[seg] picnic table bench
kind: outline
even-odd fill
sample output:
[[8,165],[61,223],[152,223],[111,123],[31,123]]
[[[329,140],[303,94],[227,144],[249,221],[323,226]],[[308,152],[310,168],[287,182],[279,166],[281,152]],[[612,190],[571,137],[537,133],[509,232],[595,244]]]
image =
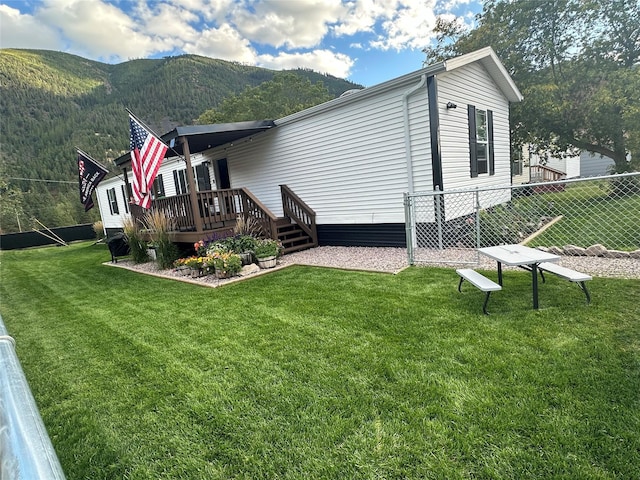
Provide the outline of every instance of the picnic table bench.
[[466,280],[477,288],[486,293],[485,300],[483,306],[483,313],[488,315],[487,306],[491,292],[494,291],[498,291],[502,289],[501,285],[495,282],[476,271],[472,269],[457,269],[456,272],[460,277],[460,281],[458,287],[458,291],[461,292],[462,282]]
[[545,282],[544,273],[545,272],[551,273],[571,282],[577,283],[578,285],[585,294],[588,305],[590,302],[590,295],[585,283],[593,278],[590,275],[567,268],[554,263],[544,262],[538,265],[538,269],[540,273],[543,283]]

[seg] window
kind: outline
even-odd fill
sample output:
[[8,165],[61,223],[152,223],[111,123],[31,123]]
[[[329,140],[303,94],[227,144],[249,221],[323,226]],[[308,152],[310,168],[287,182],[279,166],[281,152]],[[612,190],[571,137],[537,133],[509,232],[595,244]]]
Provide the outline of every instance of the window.
[[153,199],[165,197],[165,191],[163,179],[162,174],[158,174],[154,180],[153,184],[152,193],[152,197]]
[[124,185],[121,185],[121,190],[124,201],[125,211],[125,213],[129,213],[129,204],[128,197],[126,193],[126,190]]
[[198,191],[204,191],[211,190],[211,185],[209,167],[209,162],[204,162],[194,167],[195,177]]
[[523,174],[523,155],[521,150],[516,150],[512,156],[512,176],[518,176]]
[[179,195],[188,193],[188,190],[186,178],[186,168],[181,170],[174,170],[173,173],[176,195]]
[[107,194],[111,215],[115,215],[119,214],[118,203],[117,204],[116,192],[115,188],[112,188],[107,190]]
[[483,110],[477,109],[472,105],[468,105],[470,163],[471,177],[476,177],[480,174],[485,174],[494,175],[495,171],[494,161],[493,130],[493,116],[491,110]]

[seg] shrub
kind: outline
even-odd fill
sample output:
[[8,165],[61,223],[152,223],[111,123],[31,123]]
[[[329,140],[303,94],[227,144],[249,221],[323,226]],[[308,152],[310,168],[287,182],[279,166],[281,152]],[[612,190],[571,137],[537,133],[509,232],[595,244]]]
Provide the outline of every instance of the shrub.
[[93,223],[92,228],[95,233],[97,238],[99,241],[103,239],[104,239],[105,235],[104,230],[104,226],[102,221],[97,221]]
[[278,241],[271,239],[261,239],[257,240],[254,252],[257,259],[266,258],[279,255],[281,251],[281,245]]
[[217,274],[223,277],[230,277],[238,274],[242,268],[242,264],[240,256],[230,251],[217,251],[205,257],[205,265],[209,267],[214,267]]
[[146,213],[144,217],[144,222],[153,240],[156,251],[156,258],[158,265],[161,269],[166,269],[171,267],[179,254],[177,246],[173,243],[171,233],[174,229],[173,221],[162,211],[158,210],[153,210]]
[[238,216],[233,231],[236,236],[249,236],[256,237],[262,234],[262,228],[259,222],[255,217],[251,215],[245,216]]
[[131,257],[134,263],[143,263],[148,261],[149,259],[147,251],[147,242],[143,238],[140,229],[139,224],[134,220],[127,216],[123,222],[123,230],[125,235],[126,235],[129,246]]

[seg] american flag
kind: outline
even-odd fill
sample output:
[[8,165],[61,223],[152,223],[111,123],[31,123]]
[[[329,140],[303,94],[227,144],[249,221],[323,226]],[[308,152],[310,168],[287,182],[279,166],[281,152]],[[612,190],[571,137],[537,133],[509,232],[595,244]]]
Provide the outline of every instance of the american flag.
[[129,116],[130,126],[130,142],[132,171],[133,175],[132,185],[133,203],[147,209],[151,207],[151,188],[155,179],[165,154],[168,147],[163,142],[150,132],[143,126],[130,114]]

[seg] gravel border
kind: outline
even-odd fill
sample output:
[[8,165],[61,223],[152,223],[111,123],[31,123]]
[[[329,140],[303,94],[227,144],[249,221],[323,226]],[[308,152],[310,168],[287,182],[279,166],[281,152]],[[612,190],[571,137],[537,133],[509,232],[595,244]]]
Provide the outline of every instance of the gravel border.
[[[121,260],[114,264],[106,261],[105,265],[128,269],[165,278],[171,278],[191,283],[213,287],[243,280],[272,272],[291,265],[305,265],[396,274],[409,266],[406,248],[382,247],[350,247],[324,246],[285,255],[278,260],[276,268],[263,270],[243,277],[234,277],[230,279],[218,279],[213,275],[197,278],[191,278],[171,269],[167,270],[159,270],[155,261],[136,265],[130,260]],[[612,258],[577,256],[562,256],[559,264],[597,277],[640,279],[640,259],[624,258]],[[478,264],[478,254],[473,250],[452,249],[441,250],[417,249],[415,253],[416,265],[423,267],[435,266],[455,269],[465,265],[487,270],[497,270],[496,262],[480,256]],[[517,267],[504,267],[509,268],[517,269]]]

